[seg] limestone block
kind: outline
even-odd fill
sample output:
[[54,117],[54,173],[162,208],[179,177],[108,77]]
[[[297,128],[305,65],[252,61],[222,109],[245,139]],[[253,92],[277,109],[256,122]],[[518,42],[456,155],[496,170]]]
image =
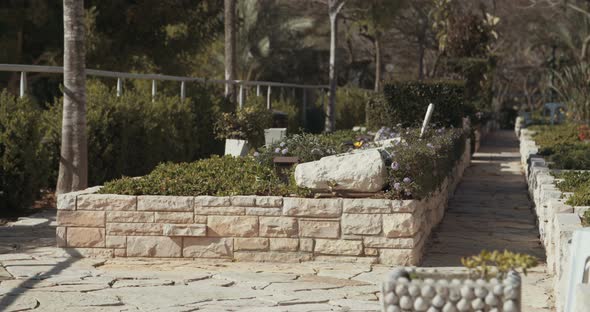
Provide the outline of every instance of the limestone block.
[[74,192],[70,193],[66,193],[57,195],[57,209],[60,210],[76,210],[76,206],[77,194]]
[[299,222],[299,233],[300,237],[330,238],[336,238],[340,237],[340,222],[336,221],[326,220],[310,220],[301,219]]
[[[193,212],[155,212],[155,221],[153,222],[160,223],[171,223],[184,224],[193,223]],[[204,222],[197,222],[195,218],[195,223],[206,223],[206,216]]]
[[421,201],[415,200],[392,200],[392,209],[393,213],[402,212],[413,213],[419,207],[421,207]]
[[66,247],[66,242],[67,228],[65,227],[56,227],[56,241],[57,247]]
[[382,215],[378,214],[343,214],[341,222],[342,226],[342,230],[343,234],[354,234],[375,235],[381,233],[382,225]]
[[269,238],[234,238],[234,251],[264,251],[269,249]]
[[124,248],[122,249],[113,249],[113,256],[116,257],[127,257],[126,249]]
[[364,254],[367,256],[378,256],[379,254],[379,249],[375,248],[364,248]]
[[245,209],[245,213],[246,215],[265,216],[281,216],[282,214],[282,208],[276,208],[256,207],[246,207]]
[[320,239],[316,239],[315,242],[314,254],[340,255],[344,255],[357,256],[362,255],[363,251],[363,246],[362,241],[348,240],[336,240]]
[[163,224],[157,223],[108,223],[106,226],[106,231],[107,235],[120,235],[124,236],[135,235],[143,236],[148,235],[162,235],[162,231]]
[[134,223],[149,223],[154,222],[154,212],[147,212],[125,211],[106,211],[106,218],[107,222],[111,222]]
[[206,236],[206,224],[163,224],[163,236],[186,236],[197,237]]
[[[194,218],[194,223],[201,224],[206,224],[207,222],[207,216],[195,215]],[[175,223],[173,222],[168,222],[171,223]]]
[[421,251],[414,249],[380,249],[379,254],[379,261],[381,264],[399,266],[414,266],[419,264],[421,255]]
[[181,257],[182,253],[182,238],[178,237],[147,236],[146,236],[131,236],[127,238],[127,243],[126,254],[130,257],[163,257],[168,258]]
[[402,249],[407,248],[405,249],[410,249],[414,247],[419,241],[420,237],[416,236],[417,237],[398,238],[376,237],[363,237],[363,242],[365,247],[381,248]]
[[283,214],[289,216],[327,217],[340,217],[342,213],[342,198],[319,199],[297,198],[283,198]]
[[416,215],[408,213],[394,213],[396,214],[383,215],[383,232],[386,237],[412,237],[418,232],[421,221]]
[[224,236],[247,237],[258,236],[258,217],[248,216],[209,216],[207,222],[208,231],[207,229],[208,236],[216,237],[219,236]]
[[260,196],[256,197],[256,206],[261,207],[267,207],[271,208],[273,207],[278,208],[282,207],[283,203],[283,197],[277,196]]
[[197,196],[199,197],[195,197],[195,207],[224,207],[231,206],[231,201],[230,197],[207,196],[206,196]]
[[105,223],[105,211],[79,211],[61,210],[57,210],[57,223],[59,226],[76,227],[104,227]]
[[382,190],[387,181],[387,173],[385,164],[379,151],[375,149],[363,152],[337,155],[325,157],[317,161],[303,163],[296,166],[295,173],[295,179],[298,186],[316,190],[330,190],[330,183],[335,183],[332,189],[339,190],[343,190],[355,192],[377,192]]
[[256,196],[232,196],[231,199],[231,204],[232,206],[243,207],[254,207],[256,204]]
[[[273,251],[297,251],[299,246],[299,239],[295,238],[271,238],[270,241],[270,250]],[[311,252],[313,250],[311,249],[307,251]]]
[[79,195],[77,199],[77,210],[97,210],[101,211],[104,210],[123,211],[136,210],[137,202],[137,197],[135,196],[124,195],[106,194],[89,194],[85,195]]
[[363,213],[367,214],[382,213],[391,213],[392,207],[392,201],[387,199],[376,199],[360,198],[355,199],[343,199],[343,211],[346,213]]
[[105,228],[78,228],[72,227],[67,229],[67,239],[66,239],[68,247],[105,247]]
[[137,210],[146,211],[187,211],[185,212],[193,211],[194,203],[195,200],[194,197],[180,196],[162,196],[144,195],[142,196],[138,196],[137,203]]
[[184,238],[183,253],[183,257],[208,258],[231,257],[233,253],[233,238],[215,238],[205,237],[201,238],[191,237],[189,238]]
[[370,264],[374,264],[378,263],[378,257],[374,256],[362,256],[358,257],[352,256],[346,256],[324,255],[317,255],[313,257],[315,262],[338,263],[349,263]]
[[234,258],[236,261],[253,262],[267,262],[290,263],[297,263],[305,261],[310,261],[313,257],[311,253],[297,252],[287,252],[279,251],[259,252],[243,251],[234,252]]
[[299,241],[299,250],[303,252],[313,252],[314,244],[314,240],[309,238],[300,238]]
[[109,248],[126,248],[126,236],[106,236],[106,247]]
[[197,206],[194,211],[196,216],[197,215],[245,215],[245,207],[237,207],[229,206],[225,207],[217,206]]
[[298,235],[298,223],[296,218],[286,217],[260,217],[260,236],[265,237],[293,237]]

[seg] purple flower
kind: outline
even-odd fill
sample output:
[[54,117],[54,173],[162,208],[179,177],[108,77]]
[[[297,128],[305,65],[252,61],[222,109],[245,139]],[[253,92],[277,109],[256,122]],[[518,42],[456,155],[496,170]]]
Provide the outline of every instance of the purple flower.
[[410,196],[413,194],[409,191],[406,191],[405,194],[406,196]]
[[280,145],[280,147],[285,147],[286,143],[284,142],[282,142],[278,145]]
[[434,148],[434,145],[431,143],[427,143],[427,145],[426,146],[430,148]]
[[395,182],[397,183],[394,183],[394,189],[396,190],[400,190],[401,188],[401,184],[399,182]]
[[282,150],[281,153],[281,154],[286,155],[288,152],[288,148],[286,148]]
[[392,162],[391,167],[392,170],[398,170],[399,168],[399,163],[397,162]]
[[411,183],[412,181],[409,177],[405,177],[403,180],[404,183]]
[[259,157],[260,156],[259,152],[254,152],[253,155],[255,157]]
[[279,152],[280,154],[281,150],[280,148],[276,148],[274,152],[278,154]]

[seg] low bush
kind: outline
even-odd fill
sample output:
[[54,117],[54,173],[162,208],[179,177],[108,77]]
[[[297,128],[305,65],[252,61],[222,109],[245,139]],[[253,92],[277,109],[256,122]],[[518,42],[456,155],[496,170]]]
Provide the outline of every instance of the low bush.
[[473,110],[464,100],[465,86],[463,82],[455,81],[433,81],[429,82],[417,81],[407,81],[405,82],[393,82],[389,83],[384,86],[384,97],[385,101],[378,101],[370,102],[370,106],[367,110],[370,129],[375,129],[384,126],[388,126],[400,124],[404,127],[415,126],[420,126],[426,112],[429,103],[435,103],[435,108],[431,122],[445,126],[462,127],[462,118],[468,115]]
[[389,184],[388,197],[396,199],[420,199],[426,197],[438,188],[450,173],[464,152],[466,133],[460,129],[449,129],[442,128],[429,130],[421,140],[418,129],[397,130],[402,133],[403,142],[386,150],[390,153],[391,162],[389,166]]
[[561,181],[559,181],[556,185],[559,190],[563,192],[573,192],[581,186],[590,183],[590,172],[586,171],[567,171],[559,173],[553,175],[559,179],[564,179]]
[[[138,176],[146,174],[160,163],[170,161],[174,162],[191,161],[222,151],[220,144],[213,140],[213,109],[216,105],[215,100],[204,87],[192,87],[190,91],[194,98],[188,98],[182,103],[178,97],[159,95],[153,101],[149,93],[127,90],[119,98],[113,89],[99,82],[90,81],[87,85],[87,122],[88,146],[89,185],[97,185],[109,180],[123,176]],[[52,171],[50,185],[54,185],[57,174],[59,151],[60,147],[62,103],[61,99],[44,115],[45,143],[51,151],[50,160]]]
[[551,163],[550,167],[557,169],[580,170],[585,170],[590,169],[590,144],[580,141],[580,129],[579,125],[572,124],[552,125],[538,125],[530,127],[535,133],[533,138],[540,148],[539,154],[545,156]]
[[574,190],[574,194],[567,199],[566,204],[574,206],[590,206],[590,183],[586,183],[586,184],[580,186]]
[[289,195],[289,187],[282,182],[271,167],[262,165],[251,157],[240,157],[236,158],[227,156],[222,157],[214,156],[213,157],[189,163],[180,163],[176,164],[170,163],[158,165],[152,172],[145,176],[138,178],[132,178],[126,177],[106,183],[99,192],[105,194],[150,195],[165,195],[188,196],[210,195],[217,196],[242,195]]
[[580,142],[578,136],[578,126],[573,124],[563,124],[559,125],[536,125],[529,127],[529,129],[536,132],[533,136],[534,141],[542,148],[551,148],[557,145],[564,144],[574,144]]
[[0,215],[14,214],[19,209],[29,208],[38,195],[41,188],[46,186],[48,172],[50,167],[47,161],[48,151],[43,145],[43,136],[41,126],[42,112],[28,97],[22,98],[17,98],[4,90],[0,95]]
[[258,100],[234,112],[227,112],[221,113],[215,124],[215,131],[217,139],[234,139],[247,140],[254,146],[262,145],[264,141],[264,129],[269,128],[272,124],[272,112],[268,110],[260,100]]
[[366,106],[373,96],[374,92],[369,90],[349,87],[338,88],[336,94],[336,128],[342,130],[349,130],[356,126],[361,126],[366,124]]

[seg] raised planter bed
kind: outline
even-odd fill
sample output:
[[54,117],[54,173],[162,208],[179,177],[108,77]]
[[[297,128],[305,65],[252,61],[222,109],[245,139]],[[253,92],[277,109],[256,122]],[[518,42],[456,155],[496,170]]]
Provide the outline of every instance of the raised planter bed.
[[311,260],[379,263],[395,265],[415,265],[420,262],[425,244],[433,227],[441,221],[449,198],[453,193],[470,161],[470,149],[468,140],[465,151],[455,167],[438,190],[424,200],[398,200],[359,198],[326,198],[318,199],[266,196],[234,196],[224,197],[202,196],[193,197],[173,196],[138,196],[95,194],[99,186],[80,192],[63,194],[58,197],[57,239],[59,247],[74,248],[83,256],[183,258],[195,259],[204,258],[224,259],[230,261],[259,261],[298,262]]
[[534,202],[541,241],[545,248],[547,257],[547,266],[549,271],[554,274],[554,291],[557,311],[562,311],[565,303],[567,286],[567,275],[569,271],[569,255],[572,236],[574,231],[582,228],[580,216],[589,207],[582,207],[572,206],[565,203],[570,193],[563,193],[556,186],[557,179],[551,174],[560,170],[551,170],[544,158],[538,155],[539,148],[532,138],[533,132],[527,129],[523,128],[518,130],[520,142],[521,161],[524,167],[530,195]]

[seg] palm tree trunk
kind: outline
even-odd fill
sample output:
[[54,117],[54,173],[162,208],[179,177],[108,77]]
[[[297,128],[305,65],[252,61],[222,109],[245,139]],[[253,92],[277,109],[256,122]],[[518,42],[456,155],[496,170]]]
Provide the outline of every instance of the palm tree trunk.
[[64,92],[60,160],[59,172],[56,193],[60,194],[87,188],[87,149],[86,126],[86,100],[85,43],[84,0],[64,0],[63,5],[64,13]]
[[[225,80],[236,80],[236,0],[224,0],[224,18],[225,38],[224,36],[225,44]],[[226,84],[225,89],[225,95],[232,103],[236,103],[237,92],[235,84]]]

